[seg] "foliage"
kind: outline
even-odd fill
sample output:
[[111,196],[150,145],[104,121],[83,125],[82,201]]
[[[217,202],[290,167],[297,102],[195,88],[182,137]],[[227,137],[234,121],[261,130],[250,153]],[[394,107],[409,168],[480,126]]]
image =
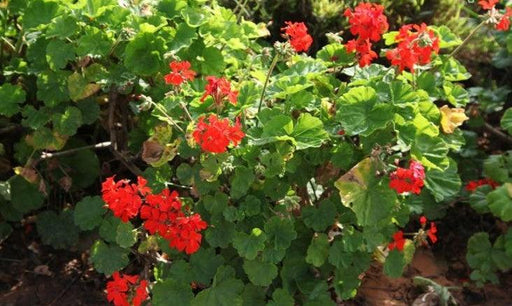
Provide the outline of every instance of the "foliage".
[[[278,42],[270,49],[263,40],[269,33],[264,24],[249,22],[211,0],[114,1],[12,0],[2,16],[7,32],[0,57],[5,72],[0,87],[0,114],[25,133],[11,146],[18,165],[15,175],[0,184],[1,239],[10,232],[10,225],[30,214],[37,215],[36,226],[42,242],[57,248],[72,248],[83,233],[93,231],[97,238],[90,250],[90,261],[95,269],[119,282],[119,270],[151,266],[152,276],[145,272],[154,305],[164,305],[171,298],[190,305],[300,304],[329,306],[333,293],[341,300],[355,297],[362,273],[379,257],[386,274],[399,277],[418,246],[437,242],[435,222],[426,231],[426,218],[416,233],[405,239],[401,230],[412,218],[442,208],[459,195],[462,184],[456,153],[465,151],[466,138],[459,126],[466,120],[462,108],[477,95],[466,90],[463,83],[471,76],[464,66],[448,53],[463,42],[445,26],[416,28],[403,43],[400,33],[384,33],[385,45],[399,45],[397,52],[414,52],[414,61],[404,70],[386,63],[384,49],[378,63],[370,63],[374,56],[360,67],[362,52],[334,41],[321,48],[316,57],[299,52],[308,50],[311,39],[304,24],[287,24],[286,37],[294,41]],[[488,156],[483,164],[484,174],[501,185],[495,189],[480,187],[471,205],[506,221],[511,221],[511,153]],[[508,269],[511,244],[508,232],[491,244],[486,233],[472,237],[468,246],[468,261],[475,270],[471,277],[477,281],[496,280],[495,271]],[[101,197],[82,195],[101,186]],[[501,121],[504,129],[510,130],[509,113]],[[119,290],[112,299],[125,296],[126,290]],[[369,45],[377,58],[378,45]],[[370,38],[358,37],[358,44]],[[407,185],[414,178],[414,190]]]

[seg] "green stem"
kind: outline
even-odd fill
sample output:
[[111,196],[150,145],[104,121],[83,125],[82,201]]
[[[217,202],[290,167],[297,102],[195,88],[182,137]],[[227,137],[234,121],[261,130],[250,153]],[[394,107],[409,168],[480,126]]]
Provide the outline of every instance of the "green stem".
[[[274,57],[272,62],[269,68],[263,87],[259,103],[257,114],[258,112],[258,115],[261,110],[262,104],[263,102],[266,89],[267,86],[270,78],[275,67],[277,63],[279,58],[279,54],[276,54]],[[256,122],[256,127],[258,127],[258,125],[259,121]]]
[[466,37],[460,45],[449,54],[449,57],[453,57],[456,53],[460,51],[461,49],[480,28],[486,23],[487,19],[484,19],[481,23],[476,26]]

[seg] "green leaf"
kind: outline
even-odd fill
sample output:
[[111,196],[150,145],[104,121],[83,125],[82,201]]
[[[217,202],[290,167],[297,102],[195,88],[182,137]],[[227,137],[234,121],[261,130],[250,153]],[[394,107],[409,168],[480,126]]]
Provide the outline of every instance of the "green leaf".
[[469,195],[469,203],[471,206],[477,213],[482,214],[490,212],[489,205],[488,207],[487,195],[494,189],[490,186],[488,185],[484,185],[476,188],[476,190]]
[[81,102],[77,104],[77,106],[80,110],[82,114],[82,118],[83,124],[92,124],[96,122],[96,120],[98,120],[100,116],[100,107],[96,101],[95,99],[86,99],[88,100],[79,101]]
[[44,199],[43,194],[39,191],[37,186],[26,181],[22,176],[18,175],[11,177],[8,181],[10,188],[10,199],[14,209],[18,211],[23,214],[27,213],[31,211],[39,208],[43,205]]
[[454,106],[458,107],[465,106],[468,102],[469,104],[469,94],[462,86],[458,84],[454,84],[450,82],[446,81],[443,85],[443,88],[446,99]]
[[25,91],[20,87],[22,86],[13,85],[6,83],[0,86],[0,114],[5,116],[10,117],[18,113],[21,109],[19,105],[25,101],[26,95]]
[[198,27],[207,22],[206,16],[202,13],[204,12],[202,9],[190,7],[187,7],[181,11],[181,14],[186,23],[191,27]]
[[108,242],[116,242],[117,230],[117,228],[121,222],[122,221],[118,218],[111,215],[107,215],[102,221],[99,229],[99,233],[102,238]]
[[326,200],[321,202],[317,207],[311,206],[307,206],[302,209],[302,217],[305,225],[317,232],[321,232],[325,230],[328,226],[333,225],[336,214],[334,213],[336,210],[335,204],[331,201]]
[[292,220],[288,219],[283,219],[277,216],[273,216],[265,224],[264,228],[267,235],[267,239],[273,248],[278,249],[287,249],[290,245],[293,240],[298,236],[294,228],[294,224]]
[[425,134],[417,135],[411,149],[411,156],[415,159],[421,162],[424,167],[428,168],[432,168],[437,169],[441,171],[447,169],[450,164],[449,160],[447,156],[449,150],[446,144],[438,137],[433,137]]
[[61,135],[72,135],[76,134],[77,129],[82,125],[82,114],[80,110],[76,107],[72,106],[68,106],[63,113],[55,113],[52,118],[52,120],[55,131]]
[[57,105],[62,102],[68,101],[69,99],[67,88],[67,81],[68,73],[63,71],[57,72],[48,71],[38,74],[37,81],[37,98],[42,101],[48,106],[53,107]]
[[255,259],[259,252],[263,251],[265,247],[266,235],[261,229],[257,228],[253,228],[249,235],[242,232],[237,232],[233,239],[233,247],[237,250],[239,255],[247,259],[251,260]]
[[215,75],[223,72],[226,65],[222,52],[222,51],[214,47],[207,47],[202,50],[201,58],[197,61],[201,64],[199,69],[202,74],[209,75]]
[[333,281],[333,285],[336,293],[340,298],[344,300],[352,298],[356,295],[358,288],[361,282],[359,278],[359,274],[363,272],[353,267],[350,267],[346,269],[340,269],[335,271],[335,277]]
[[441,71],[446,81],[463,81],[468,79],[472,76],[461,63],[454,58],[448,56],[442,58],[443,63],[441,67]]
[[351,89],[346,93],[340,97],[337,103],[338,108],[336,117],[342,125],[343,128],[349,136],[360,134],[364,136],[368,136],[378,129],[384,128],[393,118],[393,107],[387,104],[377,103],[377,95],[373,88],[360,86]]
[[510,153],[507,153],[502,155],[490,155],[484,162],[484,167],[483,171],[486,176],[498,182],[503,183],[509,181],[510,179],[512,167],[512,161],[510,158],[507,160],[505,155],[511,156]]
[[77,47],[76,51],[77,55],[82,56],[92,56],[96,57],[100,56],[104,57],[108,55],[113,45],[113,40],[106,34],[107,32],[103,31],[98,28],[94,27],[87,27],[84,34],[79,38]]
[[335,187],[339,190],[343,205],[352,209],[356,215],[358,224],[365,226],[368,225],[375,225],[390,218],[392,209],[396,201],[396,194],[393,190],[389,188],[388,179],[382,179],[376,176],[376,165],[370,158],[366,158],[356,165],[348,172],[335,182]]
[[259,260],[248,260],[244,260],[243,268],[247,275],[249,279],[254,285],[261,286],[269,286],[272,282],[277,276],[278,272],[277,266],[274,264],[266,262],[263,262]]
[[355,57],[353,53],[348,53],[344,45],[337,43],[332,43],[325,46],[319,51],[317,53],[317,58],[321,59],[325,62],[330,65],[334,65],[335,64],[341,66],[345,66],[349,65],[353,62]]
[[328,256],[329,252],[329,248],[330,246],[327,235],[324,233],[320,233],[312,239],[311,243],[307,250],[306,262],[318,267],[322,266],[325,262]]
[[231,181],[231,185],[230,194],[233,199],[239,199],[245,195],[248,191],[255,178],[255,176],[252,170],[248,168],[244,167],[236,167],[235,171]]
[[118,226],[116,230],[116,243],[120,246],[124,248],[128,248],[132,246],[136,243],[137,239],[137,232],[134,228],[130,221],[126,222],[121,222]]
[[191,274],[193,275],[193,279],[200,283],[205,284],[209,284],[211,280],[214,276],[217,270],[224,262],[224,258],[220,255],[215,255],[215,249],[211,248],[207,248],[201,247],[196,253],[192,254],[190,258]]
[[496,269],[492,261],[492,253],[493,249],[487,233],[483,232],[480,232],[473,235],[468,241],[466,259],[469,265],[474,270],[469,277],[480,284],[489,281],[494,283],[498,283],[498,279],[495,273]]
[[229,222],[223,220],[216,222],[211,222],[213,226],[209,226],[204,233],[206,241],[208,242],[210,246],[215,247],[219,247],[224,248],[228,247],[229,243],[231,243],[235,234],[235,223]]
[[77,204],[74,211],[74,223],[78,226],[83,230],[91,230],[100,225],[103,219],[102,218],[106,211],[105,204],[102,199],[98,196],[90,197],[92,196],[86,196],[79,202]]
[[293,131],[293,121],[291,117],[286,115],[277,115],[273,116],[270,120],[266,121],[262,114],[259,118],[263,125],[263,132],[261,136],[263,138],[275,136],[279,136],[290,135]]
[[61,40],[52,40],[47,44],[46,55],[46,59],[50,68],[55,71],[66,67],[67,63],[75,59],[75,54],[72,45],[68,44]]
[[106,275],[110,275],[116,271],[122,270],[129,262],[128,253],[129,255],[129,250],[120,247],[115,245],[109,245],[101,240],[97,240],[91,247],[91,255],[90,259],[96,271],[97,271]]
[[68,15],[61,15],[61,16],[54,18],[52,22],[48,26],[46,33],[46,37],[50,38],[55,37],[65,39],[71,36],[79,29],[77,23],[77,19],[72,16]]
[[127,45],[125,49],[124,64],[126,68],[136,74],[144,76],[154,75],[162,68],[163,62],[163,54],[165,51],[165,41],[161,36],[157,36],[152,33],[145,33],[143,32],[136,35]]
[[74,225],[73,218],[73,210],[65,210],[58,215],[52,211],[45,211],[39,214],[38,214],[36,223],[37,229],[43,243],[49,245],[57,249],[66,249],[78,242],[79,229]]
[[163,0],[158,2],[158,10],[166,15],[167,18],[171,19],[179,15],[182,10],[187,7],[187,0]]
[[315,148],[320,147],[325,140],[328,139],[328,133],[324,129],[322,121],[308,113],[302,113],[299,117],[292,133],[291,132],[291,136],[295,138],[296,142],[296,149],[301,150],[313,147]]
[[265,171],[264,173],[265,177],[273,177],[278,176],[284,174],[285,168],[285,161],[282,156],[279,152],[262,152],[262,154],[260,158],[261,162],[265,167]]
[[294,306],[295,304],[293,297],[289,294],[287,290],[280,288],[278,288],[273,292],[272,297],[272,301],[271,301],[266,305],[269,306]]
[[240,205],[240,209],[248,217],[257,215],[260,213],[262,204],[260,199],[252,195],[248,195]]
[[225,194],[221,192],[217,192],[213,198],[213,196],[207,195],[203,198],[203,202],[206,209],[209,212],[213,215],[219,215],[223,213],[225,209],[228,205],[229,197]]
[[22,114],[24,118],[22,122],[23,125],[31,128],[35,130],[43,127],[51,118],[51,114],[50,109],[46,107],[42,107],[36,110],[32,105],[27,105],[22,109]]
[[210,305],[223,306],[243,306],[243,301],[241,295],[244,288],[243,282],[235,278],[235,272],[233,268],[229,266],[220,266],[216,272],[212,286],[200,292],[192,301],[191,306],[198,306]]
[[415,92],[411,85],[408,84],[401,81],[394,81],[390,82],[379,82],[377,86],[377,93],[379,101],[396,105],[402,106],[407,103],[412,103],[417,101],[419,97],[417,92]]
[[512,183],[505,183],[488,194],[487,197],[488,205],[491,212],[505,222],[512,221]]
[[28,2],[28,6],[25,10],[23,17],[23,26],[24,30],[28,30],[35,27],[39,26],[41,24],[46,24],[50,22],[54,17],[58,16],[60,9],[58,3],[54,1],[44,0],[34,0]]
[[439,202],[449,199],[457,195],[461,187],[462,183],[457,170],[457,165],[454,160],[450,159],[449,167],[445,170],[441,171],[437,169],[431,169],[426,172],[425,186],[434,196],[436,201]]
[[512,135],[512,108],[510,108],[506,110],[501,119],[500,123],[502,128],[508,132],[508,134]]
[[386,258],[383,269],[385,274],[390,277],[395,278],[402,276],[403,270],[406,264],[405,257],[404,259],[404,254],[396,249],[392,249],[394,250],[391,250]]
[[80,74],[75,72],[69,76],[67,81],[68,83],[68,89],[70,98],[75,102],[86,98],[93,95],[100,90],[101,86],[98,84],[93,83],[89,83],[87,79]]
[[177,52],[186,47],[191,45],[192,43],[197,37],[196,28],[190,27],[185,23],[180,23],[177,27],[175,35],[168,48],[174,52]]
[[186,306],[190,305],[194,295],[189,284],[177,281],[174,279],[169,278],[161,282],[157,282],[153,287],[151,291],[152,293],[152,300],[151,298],[152,305],[159,306],[159,305],[163,306],[168,305],[171,301],[173,304]]
[[439,46],[441,49],[454,47],[460,45],[462,42],[462,40],[446,26],[442,25],[437,27],[432,27],[438,36],[439,36],[440,40]]
[[257,306],[264,305],[266,299],[265,288],[260,287],[252,284],[246,284],[244,290],[242,294],[243,304],[243,306]]

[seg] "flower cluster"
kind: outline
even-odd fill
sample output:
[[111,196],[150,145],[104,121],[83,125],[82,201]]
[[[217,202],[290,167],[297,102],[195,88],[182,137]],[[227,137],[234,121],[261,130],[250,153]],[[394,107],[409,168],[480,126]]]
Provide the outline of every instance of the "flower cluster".
[[212,97],[216,105],[223,105],[223,100],[227,97],[230,102],[234,105],[238,104],[237,103],[238,91],[232,91],[230,82],[226,79],[222,77],[218,78],[214,76],[206,76],[207,83],[205,87],[205,92],[199,101],[204,102],[207,97],[210,96]]
[[102,198],[114,215],[119,218],[124,222],[126,222],[137,215],[142,204],[142,197],[151,192],[151,188],[146,187],[147,181],[139,176],[137,184],[132,184],[127,180],[120,180],[116,182],[114,180],[114,176],[113,176],[106,179],[102,184]]
[[121,275],[117,271],[113,273],[113,280],[109,281],[106,288],[107,292],[107,299],[115,305],[118,306],[131,306],[129,305],[137,306],[141,305],[148,297],[147,288],[147,281],[141,279],[139,283],[139,277],[136,275]]
[[488,23],[495,24],[495,27],[497,30],[504,31],[508,30],[510,26],[510,19],[512,16],[512,8],[506,6],[506,10],[504,14],[502,14],[494,7],[500,0],[482,0],[477,3],[484,9],[488,11],[489,17],[487,21]]
[[492,187],[492,189],[494,189],[499,186],[499,183],[496,182],[489,178],[486,178],[482,179],[474,181],[469,181],[467,185],[465,187],[466,190],[470,192],[474,192],[479,186],[488,185]]
[[437,228],[435,223],[434,222],[430,222],[430,228],[429,230],[425,230],[428,219],[424,216],[421,216],[420,219],[421,229],[415,238],[419,241],[424,245],[427,245],[426,237],[428,237],[433,244],[437,242],[438,239],[436,235],[437,233]]
[[[421,216],[420,219],[421,228],[418,232],[414,234],[414,240],[417,244],[426,246],[428,245],[427,238],[430,239],[432,244],[436,243],[438,239],[436,235],[437,233],[437,228],[435,222],[430,222],[430,229],[426,230],[427,220],[426,216]],[[391,252],[391,250],[396,249],[399,251],[403,251],[406,242],[403,231],[400,230],[394,233],[392,237],[393,241],[388,244],[388,248]]]
[[409,168],[398,168],[390,174],[390,180],[389,187],[396,190],[397,193],[401,194],[407,192],[411,192],[416,194],[420,193],[423,186],[425,177],[424,168],[421,163],[411,160]]
[[399,251],[403,251],[404,246],[406,241],[404,237],[404,235],[402,231],[398,231],[394,234],[393,235],[393,241],[388,244],[389,251],[390,250],[392,250],[396,248]]
[[354,11],[348,9],[343,13],[348,19],[350,26],[350,30],[352,34],[358,36],[357,39],[355,39],[348,41],[346,46],[348,52],[353,52],[355,51],[359,60],[359,65],[363,67],[370,64],[372,60],[378,57],[376,52],[371,50],[372,42],[376,42],[380,40],[382,35],[387,31],[389,26],[386,17],[383,13],[384,7],[381,5],[363,2],[358,4]]
[[231,142],[235,146],[237,146],[245,135],[241,129],[241,125],[237,118],[235,125],[231,126],[229,121],[227,118],[219,119],[216,115],[212,114],[207,118],[208,122],[205,122],[205,116],[200,117],[195,130],[192,135],[194,139],[200,146],[202,150],[213,153],[221,153],[226,152],[229,145]]
[[188,254],[192,254],[198,250],[201,242],[202,236],[199,231],[206,229],[207,223],[202,220],[200,214],[192,214],[188,216],[182,211],[182,205],[179,199],[176,191],[171,192],[166,188],[159,194],[153,194],[150,188],[146,187],[147,181],[139,176],[137,184],[132,184],[127,180],[114,181],[114,176],[106,179],[102,186],[102,197],[109,209],[124,222],[137,216],[140,211],[140,216],[144,221],[144,227],[148,230],[150,234],[158,234],[169,242],[170,247],[175,248],[180,251],[184,251]]
[[182,210],[182,204],[178,197],[178,193],[175,191],[171,192],[166,188],[159,194],[155,195],[151,194],[146,197],[145,202],[140,211],[140,215],[144,222],[144,227],[148,230],[150,234],[158,234],[169,242],[170,247],[175,248],[180,251],[184,251],[188,254],[194,253],[199,249],[202,237],[199,232],[207,227],[206,222],[201,219],[200,215],[196,214],[187,217]]
[[420,24],[422,25],[411,24],[405,25],[401,27],[398,34],[394,39],[398,43],[397,47],[386,52],[386,57],[390,60],[392,65],[398,66],[400,72],[407,68],[409,71],[414,72],[414,65],[425,65],[430,63],[432,53],[438,54],[439,50],[439,39],[433,30],[429,29],[425,23]]
[[297,53],[302,51],[307,52],[311,45],[313,41],[312,37],[308,34],[308,30],[306,26],[303,22],[295,22],[285,21],[286,27],[281,28],[281,31],[285,31],[284,36],[289,39],[290,44]]
[[196,74],[193,70],[190,70],[191,64],[187,61],[174,61],[169,64],[171,71],[172,72],[164,76],[166,84],[171,84],[175,86],[179,86],[180,85],[187,80],[193,81]]

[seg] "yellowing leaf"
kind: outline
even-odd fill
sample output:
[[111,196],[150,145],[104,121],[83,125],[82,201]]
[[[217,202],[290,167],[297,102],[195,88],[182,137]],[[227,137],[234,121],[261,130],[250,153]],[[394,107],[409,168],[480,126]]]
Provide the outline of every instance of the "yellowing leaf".
[[469,119],[465,114],[463,108],[449,108],[446,104],[440,108],[441,114],[441,126],[444,133],[451,134],[454,132],[455,128],[463,124],[463,122]]

